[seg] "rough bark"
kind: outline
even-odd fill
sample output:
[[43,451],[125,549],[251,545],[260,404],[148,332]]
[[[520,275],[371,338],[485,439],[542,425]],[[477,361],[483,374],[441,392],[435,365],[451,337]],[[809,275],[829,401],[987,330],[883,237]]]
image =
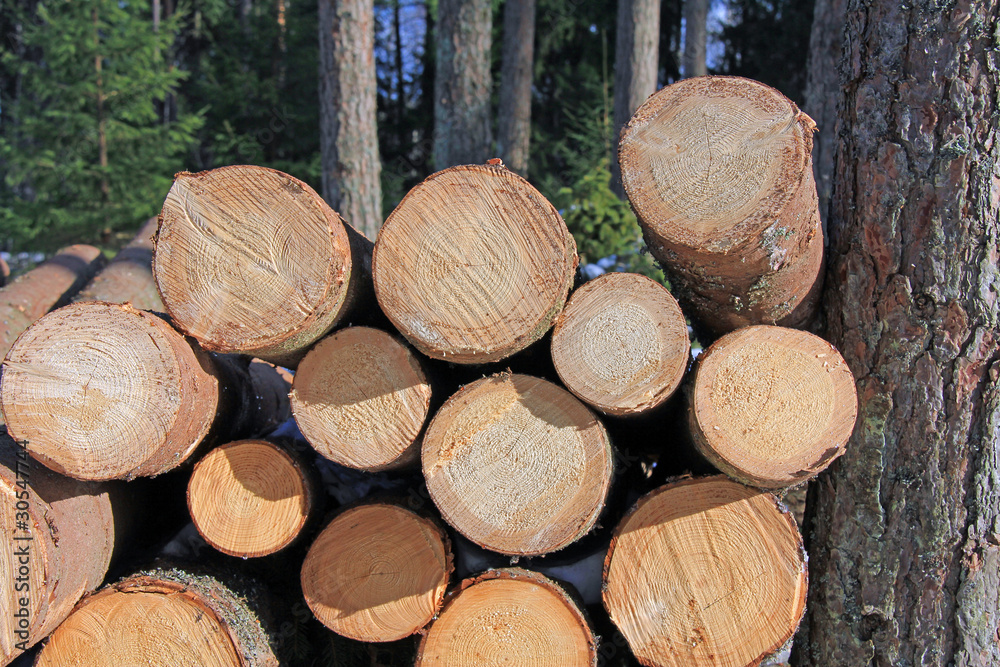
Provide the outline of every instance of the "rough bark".
[[434,92],[434,166],[438,170],[455,165],[481,163],[489,159],[492,146],[490,93],[491,89],[490,61],[492,14],[492,3],[488,0],[440,0],[438,8],[436,74]]
[[535,0],[508,0],[504,7],[503,45],[498,116],[497,152],[507,167],[527,178],[530,137],[531,96],[536,5]]
[[819,211],[825,228],[829,213],[835,151],[840,131],[837,106],[841,91],[838,65],[842,57],[847,0],[816,0],[810,43],[808,78],[805,93],[804,111],[816,122],[818,130],[813,139],[813,165],[819,203]]
[[614,98],[614,137],[611,159],[611,187],[620,197],[624,198],[617,155],[618,138],[621,130],[641,104],[656,90],[660,15],[660,3],[655,0],[621,0],[618,5],[615,59]]
[[374,20],[372,0],[320,0],[319,5],[319,54],[320,138],[322,158],[322,191],[324,199],[350,223],[370,239],[374,239],[382,222],[379,153],[376,125],[376,78],[374,58]]
[[849,2],[841,107],[845,132],[839,148],[830,223],[831,257],[825,299],[829,339],[840,349],[858,380],[859,421],[845,454],[815,486],[808,633],[796,642],[798,665],[925,665],[967,667],[1000,664],[997,627],[1000,616],[1000,407],[997,280],[1000,249],[998,155],[996,35],[1000,29],[1000,4],[996,0],[950,3]]
[[683,9],[683,18],[685,23],[684,34],[684,52],[682,58],[682,73],[685,78],[707,75],[707,21],[709,5],[709,0],[684,0]]

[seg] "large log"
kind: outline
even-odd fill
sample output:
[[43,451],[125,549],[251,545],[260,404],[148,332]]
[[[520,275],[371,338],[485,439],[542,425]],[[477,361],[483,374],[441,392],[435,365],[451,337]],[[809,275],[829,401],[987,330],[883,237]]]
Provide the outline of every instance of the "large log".
[[373,256],[373,277],[378,303],[396,328],[420,351],[433,358],[460,363],[484,363],[504,359],[542,337],[562,309],[578,265],[575,242],[555,208],[528,182],[500,165],[456,166],[432,175],[407,194],[381,228]]
[[51,633],[69,614],[81,597],[99,586],[108,570],[115,544],[116,528],[109,485],[78,482],[54,473],[31,461],[26,452],[0,426],[0,529],[4,535],[0,547],[0,663],[4,665]]
[[343,319],[370,288],[370,242],[343,221],[308,185],[286,174],[262,167],[234,166],[203,172],[178,174],[163,205],[154,253],[154,275],[164,303],[178,329],[195,338],[207,350],[251,355],[281,365],[294,366],[310,346]]
[[163,312],[164,306],[156,286],[152,271],[153,238],[157,230],[158,222],[157,218],[150,218],[141,228],[131,242],[120,251],[109,264],[105,267],[74,297],[73,301],[94,300],[116,303],[131,303],[136,309]]
[[375,502],[350,507],[339,513],[317,537],[302,565],[301,580],[304,597],[312,612],[326,627],[349,638],[370,642],[389,642],[412,635],[428,624],[439,613],[453,566],[450,544],[443,530],[437,524],[395,504]]
[[641,664],[657,667],[753,667],[778,650],[792,637],[803,615],[807,588],[807,567],[801,537],[793,518],[781,507],[774,495],[740,485],[722,476],[675,481],[643,497],[619,525],[608,552],[605,568],[604,605]]
[[430,496],[447,522],[472,541],[491,550],[512,555],[540,555],[563,548],[587,534],[596,524],[609,492],[613,468],[613,452],[604,426],[590,410],[563,388],[532,376],[504,374],[485,378],[464,387],[441,407],[428,427],[422,447],[422,467]]
[[312,476],[312,472],[298,456],[285,449],[264,440],[239,440],[213,449],[196,463],[187,487],[187,501],[192,520],[198,531],[211,546],[226,554],[244,558],[265,556],[284,549],[300,535],[317,503],[318,483]]
[[430,408],[431,387],[418,358],[401,340],[383,331],[367,327],[349,327],[334,333],[317,344],[300,363],[294,378],[290,400],[296,422],[307,441],[323,456],[342,465],[372,472],[406,467],[418,463],[420,452],[419,440]]
[[271,646],[260,603],[216,577],[174,569],[159,569],[134,575],[107,587],[84,600],[56,630],[40,653],[35,664],[40,667],[121,667],[127,665],[166,667],[277,667],[279,662]]
[[742,483],[772,490],[802,484],[818,474],[843,453],[854,426],[858,408],[854,377],[838,351],[822,338],[799,330],[763,325],[740,329],[718,339],[699,358],[694,377],[688,419],[695,448],[717,468]]
[[465,580],[449,597],[442,611],[423,637],[415,664],[419,667],[454,665],[531,665],[535,667],[597,667],[597,643],[587,621],[574,599],[556,583],[540,574],[517,568],[490,571]]
[[[101,480],[157,475],[179,466],[210,435],[230,439],[254,435],[288,416],[286,400],[281,415],[264,414],[261,405],[283,405],[275,394],[277,381],[266,386],[259,380],[268,374],[250,374],[246,361],[209,355],[158,317],[125,304],[82,302],[63,307],[43,317],[20,337],[4,361],[0,403],[12,436],[26,442],[31,455],[55,471],[80,479]],[[270,402],[255,399],[272,393]]]
[[638,415],[662,405],[677,389],[690,362],[690,344],[685,317],[676,301],[667,289],[650,279],[637,274],[609,273],[590,281],[574,292],[554,328],[551,349],[555,368],[566,387],[579,398],[603,413],[618,416]]
[[811,159],[813,121],[776,89],[739,77],[708,76],[688,79],[663,88],[647,100],[624,129],[619,148],[623,182],[652,254],[662,263],[685,310],[718,334],[749,324],[807,325],[815,310],[820,286],[823,240]]

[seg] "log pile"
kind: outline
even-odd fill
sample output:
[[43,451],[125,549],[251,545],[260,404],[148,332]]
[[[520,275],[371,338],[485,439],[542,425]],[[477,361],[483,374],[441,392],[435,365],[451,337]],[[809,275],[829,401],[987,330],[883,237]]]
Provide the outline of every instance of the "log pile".
[[[704,77],[669,86],[649,99],[622,134],[622,179],[651,249],[664,266],[676,294],[644,276],[612,273],[573,289],[578,260],[574,241],[557,211],[528,182],[497,164],[454,167],[432,175],[403,198],[372,245],[294,176],[247,165],[177,176],[157,221],[150,268],[128,264],[151,233],[147,227],[78,301],[35,319],[7,353],[0,378],[0,406],[22,459],[0,467],[0,516],[9,535],[24,524],[37,534],[38,566],[30,571],[28,642],[18,647],[17,618],[9,613],[0,640],[5,663],[49,634],[36,665],[189,665],[376,664],[388,650],[390,664],[689,665],[756,666],[788,643],[802,618],[808,578],[802,536],[780,497],[816,476],[843,452],[858,411],[853,378],[836,349],[806,330],[815,302],[822,249],[810,164],[812,122],[776,91],[740,78]],[[173,474],[193,525],[140,560],[125,560],[106,578],[114,534],[86,547],[88,568],[66,572],[61,549],[78,559],[73,523],[88,512],[105,513],[88,531],[118,521],[100,489]],[[687,317],[707,345],[694,364]],[[138,294],[155,283],[164,313]],[[22,490],[31,498],[18,525]],[[19,609],[9,586],[5,609]]]

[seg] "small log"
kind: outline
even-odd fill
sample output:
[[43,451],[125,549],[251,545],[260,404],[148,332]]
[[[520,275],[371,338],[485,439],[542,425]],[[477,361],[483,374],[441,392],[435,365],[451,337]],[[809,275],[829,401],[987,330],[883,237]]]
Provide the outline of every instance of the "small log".
[[83,483],[63,477],[31,461],[26,452],[0,426],[0,525],[4,538],[0,546],[0,596],[3,619],[0,623],[0,664],[6,664],[52,632],[70,613],[81,597],[99,586],[108,570],[116,540],[115,518],[108,485]]
[[198,461],[191,475],[187,489],[187,503],[193,523],[206,542],[223,553],[244,558],[265,556],[284,549],[300,535],[316,503],[317,483],[311,478],[307,467],[287,450],[264,440],[240,440],[215,448]]
[[307,184],[279,171],[253,166],[230,166],[194,174],[185,172],[176,175],[161,212],[154,254],[154,274],[161,297],[176,326],[208,350],[246,354],[292,368],[310,346],[343,319],[370,288],[370,242],[350,227]]
[[59,250],[56,255],[0,289],[0,358],[4,357],[19,335],[46,312],[67,302],[103,265],[105,260],[99,249],[88,245],[74,245]]
[[603,424],[581,402],[559,386],[531,376],[502,374],[485,378],[464,387],[442,406],[428,427],[422,447],[422,467],[430,496],[448,523],[478,545],[508,555],[540,555],[561,549],[582,537],[594,527],[607,498],[613,473],[613,452]]
[[412,635],[429,623],[440,610],[453,564],[449,541],[444,532],[437,524],[395,504],[379,502],[353,506],[339,513],[319,535],[310,549],[302,566],[301,580],[304,597],[314,615],[328,628],[343,636],[365,642],[390,642]]
[[422,639],[415,664],[420,667],[499,664],[561,667],[570,666],[597,666],[597,643],[587,621],[576,602],[560,585],[540,574],[518,568],[507,568],[488,572],[465,580],[451,593],[442,611]]
[[662,264],[686,312],[717,334],[751,324],[776,324],[799,327],[808,323],[817,307],[823,251],[823,239],[811,159],[812,137],[817,125],[777,90],[751,80],[735,77],[709,76],[688,79],[666,87],[647,99],[622,132],[619,153],[624,188],[640,221],[649,249]]
[[56,630],[37,657],[35,667],[120,667],[126,665],[152,665],[168,667],[277,667],[279,662],[269,643],[259,604],[215,577],[173,569],[158,569],[131,576],[86,598]]
[[103,480],[157,475],[179,466],[210,435],[232,439],[254,435],[262,424],[278,423],[287,416],[287,401],[284,415],[264,415],[254,397],[265,394],[265,388],[255,387],[245,361],[210,356],[155,315],[126,305],[81,301],[45,315],[20,337],[4,361],[0,403],[12,436],[26,442],[31,455],[53,470],[81,480]]
[[688,419],[695,448],[719,469],[743,484],[769,489],[799,485],[817,475],[842,454],[853,429],[858,411],[854,376],[836,349],[820,337],[798,330],[763,325],[737,330],[717,340],[699,358],[694,377]]
[[740,485],[722,476],[675,481],[643,497],[619,525],[608,552],[605,568],[604,606],[642,665],[661,667],[688,667],[697,665],[735,667],[754,666],[781,648],[795,633],[804,611],[807,583],[805,554],[796,522],[771,494]]
[[292,386],[291,401],[292,411],[303,437],[323,456],[341,465],[371,472],[401,468],[416,464],[419,459],[419,439],[430,407],[431,387],[417,357],[397,338],[381,330],[365,327],[350,327],[334,333],[317,344],[300,363]]
[[373,256],[373,277],[378,303],[392,323],[418,350],[432,358],[467,364],[487,363],[505,358],[543,337],[561,311],[574,278],[578,261],[574,240],[554,207],[527,181],[502,166],[470,165],[453,167],[430,176],[406,195],[381,228]]
[[131,242],[119,251],[112,261],[98,273],[74,299],[74,301],[93,300],[115,303],[131,303],[136,309],[163,312],[165,308],[156,287],[152,272],[153,239],[159,222],[156,218],[150,218],[142,227]]
[[554,328],[551,349],[556,370],[563,383],[573,394],[604,414],[619,416],[637,415],[661,406],[676,391],[690,362],[690,344],[685,317],[676,301],[667,289],[645,276],[626,273],[608,273],[588,282],[574,292]]

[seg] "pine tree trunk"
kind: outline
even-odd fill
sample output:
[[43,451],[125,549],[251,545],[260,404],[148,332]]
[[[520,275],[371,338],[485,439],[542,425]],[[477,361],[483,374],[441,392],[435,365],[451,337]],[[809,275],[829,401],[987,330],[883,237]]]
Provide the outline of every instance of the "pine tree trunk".
[[620,197],[624,198],[617,156],[618,141],[621,130],[641,104],[656,90],[659,36],[660,3],[655,0],[620,0],[618,5],[615,62],[614,97],[614,135],[612,139],[611,172],[611,187]]
[[814,486],[808,631],[796,644],[798,665],[903,665],[981,667],[1000,664],[997,627],[1000,616],[1000,481],[1000,409],[997,264],[1000,235],[996,166],[999,158],[995,40],[1000,2],[981,0],[949,6],[854,1],[849,4],[843,93],[839,103],[845,132],[839,148],[830,223],[831,259],[825,296],[829,339],[840,349],[858,380],[860,419],[844,456]]
[[376,124],[376,77],[374,59],[374,21],[372,0],[319,0],[319,53],[320,134],[322,158],[322,190],[324,199],[352,225],[370,239],[374,239],[382,222],[379,151]]
[[118,253],[108,266],[101,270],[74,299],[74,301],[95,300],[117,303],[131,303],[136,309],[163,312],[165,308],[156,286],[152,271],[153,237],[157,230],[158,221],[155,217],[149,219],[129,244]]
[[684,35],[684,51],[682,61],[682,73],[685,78],[699,76],[707,75],[707,21],[709,0],[683,0],[683,17],[685,22]]
[[507,167],[527,178],[530,138],[531,95],[533,68],[533,51],[536,5],[535,0],[508,0],[504,7],[503,50],[499,100],[497,152]]
[[491,157],[492,143],[490,95],[491,89],[490,59],[492,19],[492,3],[488,0],[440,0],[438,7],[436,72],[434,94],[434,167],[439,170],[455,165],[483,163]]

